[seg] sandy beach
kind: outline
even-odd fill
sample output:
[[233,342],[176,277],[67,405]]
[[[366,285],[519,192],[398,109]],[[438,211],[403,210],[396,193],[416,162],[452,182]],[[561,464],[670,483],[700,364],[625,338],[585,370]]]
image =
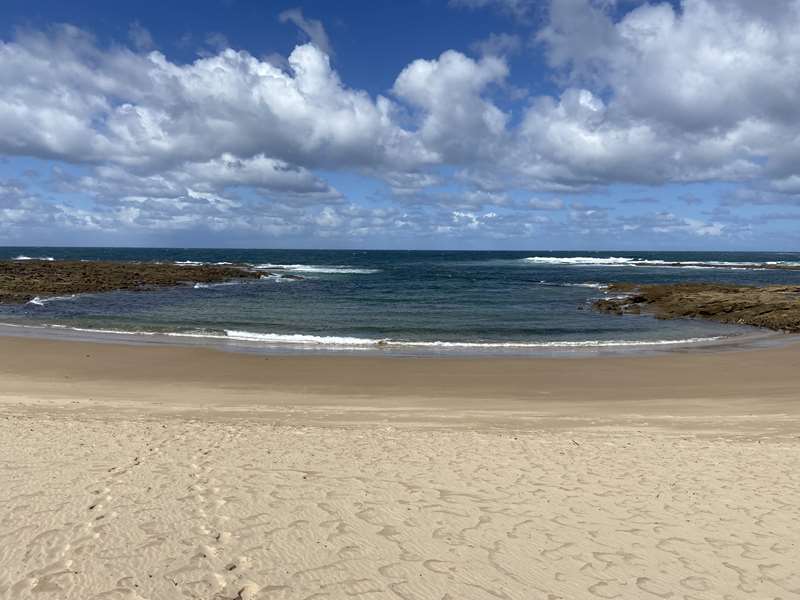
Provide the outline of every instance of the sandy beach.
[[508,0],[96,2],[6,0],[0,3],[0,600],[800,600],[800,0]]
[[800,346],[635,356],[572,358],[391,358],[347,356],[258,356],[198,348],[123,345],[0,337],[0,597],[53,599],[446,598],[675,598],[800,598],[800,423]]

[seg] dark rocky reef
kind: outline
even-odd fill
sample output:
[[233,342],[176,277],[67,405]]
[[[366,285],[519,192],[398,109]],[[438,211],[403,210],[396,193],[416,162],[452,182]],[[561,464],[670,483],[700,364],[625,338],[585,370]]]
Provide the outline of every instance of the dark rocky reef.
[[257,279],[266,273],[249,270],[243,267],[203,265],[195,266],[183,266],[170,264],[87,261],[0,261],[0,303],[25,303],[37,296],[55,296],[121,290],[144,290],[159,287],[195,283],[214,283],[237,279]]
[[624,295],[614,298],[598,299],[593,304],[594,308],[601,311],[620,315],[635,314],[646,311],[661,319],[686,318],[700,318],[725,323],[753,326],[788,332],[800,332],[800,286],[773,286],[761,287],[697,283],[642,285],[619,283],[610,285],[607,291]]

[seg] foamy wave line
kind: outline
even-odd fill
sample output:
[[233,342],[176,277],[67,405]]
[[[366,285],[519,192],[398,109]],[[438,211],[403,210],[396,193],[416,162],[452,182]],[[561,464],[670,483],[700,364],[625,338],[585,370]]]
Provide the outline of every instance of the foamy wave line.
[[295,264],[281,264],[265,263],[256,265],[253,267],[258,270],[264,270],[275,269],[303,273],[338,274],[371,274],[380,272],[380,269],[358,268],[345,265],[317,265]]
[[529,263],[538,264],[569,265],[593,265],[616,266],[626,266],[632,264],[636,259],[620,257],[609,257],[605,258],[587,257],[543,257],[535,256],[522,259],[522,261]]
[[56,324],[42,326],[1,323],[2,326],[23,328],[68,330],[85,333],[132,336],[163,337],[260,342],[266,345],[281,345],[352,348],[420,347],[426,348],[474,349],[598,348],[611,347],[630,347],[684,345],[713,342],[724,339],[729,336],[697,337],[673,340],[599,340],[532,342],[459,342],[437,341],[407,341],[387,339],[376,339],[341,336],[318,336],[302,334],[289,334],[261,333],[238,330],[226,330],[222,333],[200,332],[158,332],[72,327]]
[[50,262],[56,260],[52,257],[32,257],[24,255],[19,255],[12,260],[19,261],[26,261],[33,260],[46,261]]
[[226,338],[233,340],[285,344],[325,346],[372,347],[419,347],[480,349],[505,348],[578,348],[632,346],[653,346],[702,343],[720,340],[723,336],[689,338],[676,340],[655,340],[651,341],[635,340],[600,340],[533,342],[459,342],[437,341],[406,341],[387,339],[375,339],[337,336],[318,336],[298,334],[259,333],[226,329]]
[[[242,263],[256,270],[275,270],[299,273],[342,274],[371,274],[380,272],[380,269],[358,268],[345,265],[317,265],[295,264],[278,264],[270,263],[256,264]],[[179,266],[229,266],[235,264],[227,261],[213,262],[208,262],[188,260],[176,261],[172,264]]]
[[192,286],[194,290],[195,289],[206,289],[220,287],[224,287],[231,286],[240,285],[244,282],[238,281],[228,281],[230,282],[206,283],[196,283]]
[[606,284],[592,282],[578,283],[567,283],[551,282],[544,280],[539,281],[539,285],[545,286],[560,287],[576,287],[606,290],[609,286]]
[[39,306],[45,306],[47,303],[55,301],[72,300],[77,297],[76,293],[68,296],[62,296],[42,297],[36,296],[27,303]]
[[673,268],[706,269],[721,268],[752,270],[767,269],[773,267],[784,267],[793,268],[800,267],[800,262],[780,261],[772,261],[761,263],[725,261],[669,261],[654,259],[646,259],[623,257],[547,257],[535,256],[521,259],[524,263],[575,266],[637,267],[646,266],[654,267]]
[[298,277],[287,277],[282,274],[278,273],[271,273],[268,275],[261,275],[260,280],[266,280],[273,281],[277,283],[299,281]]
[[[234,280],[236,281],[231,281],[212,283],[203,283],[199,282],[192,285],[193,289],[210,289],[222,287],[237,286],[244,285],[252,282],[250,281]],[[286,277],[281,274],[271,274],[267,275],[261,275],[258,280],[265,281],[284,282],[297,280],[297,278],[291,277]]]
[[332,346],[368,346],[379,345],[385,341],[371,339],[340,336],[319,336],[299,334],[286,334],[260,333],[237,330],[225,330],[225,338],[234,340],[243,341],[262,342],[280,344],[317,345]]

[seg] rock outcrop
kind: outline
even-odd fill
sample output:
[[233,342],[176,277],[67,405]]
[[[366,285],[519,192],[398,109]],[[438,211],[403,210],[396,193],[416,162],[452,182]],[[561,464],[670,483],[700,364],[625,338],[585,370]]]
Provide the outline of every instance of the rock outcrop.
[[619,283],[610,285],[607,292],[621,294],[621,296],[596,300],[593,305],[597,310],[622,315],[646,311],[661,319],[684,318],[702,318],[724,323],[755,326],[779,331],[800,332],[800,286],[771,286],[761,287],[696,283],[641,285]]
[[229,266],[201,265],[184,266],[171,264],[92,261],[0,261],[0,303],[25,303],[37,296],[53,296],[121,290],[144,290],[159,287],[198,283],[214,283],[237,279],[257,279],[269,273],[253,271],[243,267]]

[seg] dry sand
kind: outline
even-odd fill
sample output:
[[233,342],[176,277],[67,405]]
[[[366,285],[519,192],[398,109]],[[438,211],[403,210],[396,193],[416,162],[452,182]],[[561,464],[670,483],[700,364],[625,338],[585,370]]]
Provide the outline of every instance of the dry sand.
[[142,347],[0,337],[0,597],[17,599],[336,598],[492,599],[673,598],[677,599],[796,598],[800,591],[800,346],[750,351],[586,359],[407,359],[244,356],[196,348]]

